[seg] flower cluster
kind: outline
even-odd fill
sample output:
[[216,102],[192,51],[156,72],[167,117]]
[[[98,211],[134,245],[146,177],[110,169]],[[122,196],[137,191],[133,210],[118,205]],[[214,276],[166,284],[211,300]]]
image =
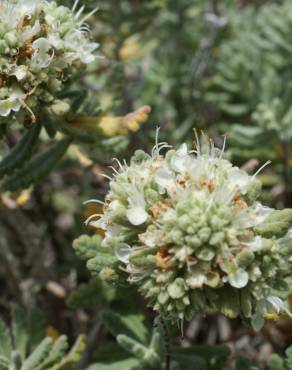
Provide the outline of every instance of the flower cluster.
[[[113,278],[114,274],[138,286],[140,291],[147,299],[153,308],[165,317],[173,320],[191,319],[196,312],[202,314],[220,312],[232,318],[238,316],[251,321],[255,328],[260,328],[263,324],[265,314],[270,311],[288,310],[284,301],[279,298],[275,292],[285,285],[284,279],[290,274],[291,268],[292,217],[291,210],[277,211],[262,205],[257,199],[261,189],[260,183],[256,178],[257,173],[251,176],[223,158],[224,150],[216,149],[212,141],[203,136],[202,142],[197,139],[196,149],[189,151],[185,143],[177,150],[169,149],[164,156],[160,154],[161,150],[170,147],[165,143],[156,143],[151,156],[141,151],[137,151],[129,165],[119,163],[119,170],[114,168],[114,177],[110,182],[110,190],[103,205],[104,213],[90,217],[88,223],[106,232],[101,247],[116,256],[117,262],[101,271],[101,277]],[[284,222],[279,235],[279,227],[275,229],[275,223],[280,224],[279,219]]]
[[72,9],[63,6],[59,6],[55,3],[42,0],[0,0],[0,118],[3,122],[7,118],[15,118],[22,123],[28,112],[32,119],[36,119],[35,115],[41,105],[48,105],[53,104],[57,94],[61,91],[65,82],[85,64],[92,62],[95,58],[93,53],[99,44],[90,42],[88,35],[88,28],[84,22],[94,13],[92,12],[82,19],[81,14],[85,7],[81,7],[77,12],[78,0],[76,0]]

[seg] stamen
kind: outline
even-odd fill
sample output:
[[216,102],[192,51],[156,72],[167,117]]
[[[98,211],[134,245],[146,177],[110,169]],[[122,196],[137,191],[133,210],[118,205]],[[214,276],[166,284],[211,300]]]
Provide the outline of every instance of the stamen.
[[20,97],[19,100],[22,105],[31,115],[31,119],[33,123],[36,123],[37,120],[35,115],[29,106],[28,106]]
[[82,203],[85,205],[92,203],[97,203],[103,205],[105,205],[105,202],[99,200],[93,199],[89,199],[91,200],[88,200]]
[[252,176],[252,180],[267,166],[272,162],[270,160],[268,161],[258,169],[254,175]]
[[210,156],[213,158],[215,158],[215,149],[214,142],[210,137],[210,153],[211,151]]
[[200,144],[200,143],[198,135],[196,128],[193,129],[195,135],[196,143],[197,156],[200,156],[201,155]]
[[93,15],[100,9],[97,7],[95,8],[83,18],[80,22],[80,24],[82,24]]
[[101,217],[104,215],[100,214],[96,214],[92,215],[88,218],[87,219],[85,222],[85,224],[87,227],[90,222],[92,220],[97,217]]
[[114,166],[109,166],[109,169],[110,167],[113,171],[115,175],[119,175],[120,174]]
[[111,181],[113,180],[111,177],[105,174],[101,173],[100,175],[106,178]]
[[75,0],[75,1],[72,8],[72,12],[74,12],[79,2],[79,0]]
[[121,163],[117,158],[113,158],[113,161],[116,161],[120,168],[121,169],[123,169],[123,167]]
[[220,155],[219,159],[221,160],[223,158],[224,150],[225,152],[226,141],[227,135],[223,135],[224,139],[223,140],[223,144]]
[[75,16],[75,17],[77,20],[82,13],[83,13],[85,6],[83,5],[78,11]]

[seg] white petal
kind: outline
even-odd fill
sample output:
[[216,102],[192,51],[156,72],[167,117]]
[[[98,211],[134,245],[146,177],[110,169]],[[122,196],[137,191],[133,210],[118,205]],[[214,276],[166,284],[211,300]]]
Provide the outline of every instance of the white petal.
[[129,257],[132,253],[133,252],[131,247],[128,244],[122,243],[116,247],[115,253],[118,260],[122,262],[127,263],[129,262]]
[[48,39],[41,37],[43,38],[39,38],[33,42],[32,46],[35,50],[37,49],[41,51],[42,52],[46,52],[51,48],[51,44]]
[[80,59],[83,63],[87,64],[91,63],[95,60],[95,56],[93,54],[89,53],[84,53],[80,55]]
[[264,315],[260,313],[256,313],[256,314],[252,316],[252,318],[251,323],[254,330],[257,331],[261,330],[264,325],[265,321],[264,319]]
[[235,273],[229,275],[228,280],[231,286],[232,286],[236,288],[242,288],[246,286],[248,282],[249,277],[247,272],[241,268],[238,268]]
[[236,225],[241,228],[248,228],[256,226],[260,224],[265,221],[266,218],[270,215],[273,210],[271,208],[267,207],[264,206],[257,202],[251,207],[244,209],[237,214],[234,220],[234,225]]
[[10,114],[11,110],[11,101],[8,99],[4,99],[6,100],[1,100],[0,103],[0,116],[6,117]]
[[272,305],[274,310],[275,310],[277,314],[278,313],[282,310],[281,309],[283,302],[279,297],[273,296],[269,296],[267,299],[268,302]]
[[165,167],[162,167],[158,169],[155,176],[155,180],[157,184],[163,188],[168,188],[174,185],[175,183],[174,175],[173,174],[169,169]]
[[197,288],[201,288],[206,280],[206,278],[204,274],[202,274],[196,273],[198,274],[194,274],[186,280],[187,284],[192,288],[194,289]]
[[188,161],[187,162],[188,156],[188,151],[187,146],[186,144],[182,144],[180,147],[172,157],[170,163],[173,170],[179,173],[183,173],[186,170]]
[[245,188],[246,188],[250,181],[251,181],[252,177],[248,175],[245,171],[238,169],[240,168],[234,167],[229,171],[228,179],[232,184],[240,189],[244,193]]
[[148,218],[148,214],[143,207],[134,207],[127,210],[127,217],[131,224],[135,225],[136,226],[143,224],[147,219]]
[[188,150],[187,145],[186,143],[183,143],[179,148],[177,151],[177,155],[178,154],[183,156],[188,154]]
[[19,99],[13,99],[15,100],[11,101],[11,108],[14,112],[18,112],[19,111],[21,107],[21,103]]
[[242,243],[243,245],[248,247],[249,248],[254,252],[260,251],[261,250],[263,246],[262,239],[260,236],[256,236],[253,241],[246,243]]

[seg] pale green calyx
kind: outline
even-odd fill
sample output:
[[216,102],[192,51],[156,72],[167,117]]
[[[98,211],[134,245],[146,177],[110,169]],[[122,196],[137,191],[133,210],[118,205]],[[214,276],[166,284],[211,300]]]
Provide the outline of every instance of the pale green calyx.
[[116,257],[111,266],[112,273],[122,281],[137,285],[152,307],[165,317],[173,320],[190,319],[197,313],[203,314],[220,312],[230,317],[240,316],[251,321],[256,329],[263,325],[265,314],[270,311],[288,310],[284,301],[277,297],[276,290],[283,286],[285,278],[291,274],[292,210],[276,211],[263,205],[256,200],[260,187],[255,175],[249,175],[223,158],[223,150],[218,150],[210,140],[203,136],[202,142],[197,141],[196,150],[189,151],[185,143],[177,150],[168,150],[165,156],[160,154],[161,149],[170,147],[165,143],[156,143],[151,156],[141,151],[136,152],[129,165],[118,162],[119,170],[115,169],[109,192],[105,199],[103,214],[92,216],[87,222],[105,231],[105,237],[96,256],[87,264],[92,271],[100,271],[102,277],[107,276],[98,262],[99,254],[108,253]]
[[82,65],[90,63],[95,59],[94,52],[99,45],[90,41],[88,36],[89,32],[88,28],[84,23],[88,17],[80,17],[84,7],[77,10],[79,0],[75,1],[72,9],[62,6],[58,6],[55,1],[35,0],[0,0],[0,123],[5,121],[5,116],[10,123],[11,118],[15,118],[22,123],[28,114],[35,120],[39,109],[42,105],[50,105],[54,103],[58,94],[70,77],[80,69]]

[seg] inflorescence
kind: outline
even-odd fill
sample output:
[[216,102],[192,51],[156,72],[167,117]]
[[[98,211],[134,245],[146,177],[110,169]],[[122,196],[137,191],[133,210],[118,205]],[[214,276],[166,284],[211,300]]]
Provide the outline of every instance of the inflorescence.
[[0,116],[1,120],[16,118],[21,123],[29,115],[34,122],[36,118],[36,114],[42,104],[49,105],[54,103],[56,96],[62,89],[70,77],[80,70],[83,65],[91,62],[95,59],[94,52],[99,45],[90,41],[88,36],[89,30],[85,22],[96,10],[82,18],[83,6],[77,10],[79,0],[75,1],[72,9],[62,6],[58,6],[55,1],[33,0],[0,0]]
[[[278,297],[276,291],[285,284],[284,279],[291,274],[291,247],[292,235],[290,210],[277,211],[262,205],[257,199],[261,191],[260,183],[255,174],[251,176],[222,157],[225,152],[214,147],[214,143],[203,135],[202,142],[197,138],[196,149],[189,151],[185,143],[177,150],[169,149],[167,143],[156,143],[151,156],[140,150],[135,153],[129,165],[118,162],[119,170],[113,168],[114,176],[110,183],[110,190],[103,204],[103,214],[90,216],[88,223],[106,232],[101,247],[116,257],[116,262],[100,271],[100,276],[111,281],[134,283],[153,308],[166,318],[173,320],[191,319],[196,313],[204,314],[220,312],[231,318],[240,316],[258,329],[264,324],[264,314],[270,311],[288,311],[285,301]],[[272,221],[280,217],[289,219],[279,233]],[[166,147],[168,150],[164,156],[159,153]]]

